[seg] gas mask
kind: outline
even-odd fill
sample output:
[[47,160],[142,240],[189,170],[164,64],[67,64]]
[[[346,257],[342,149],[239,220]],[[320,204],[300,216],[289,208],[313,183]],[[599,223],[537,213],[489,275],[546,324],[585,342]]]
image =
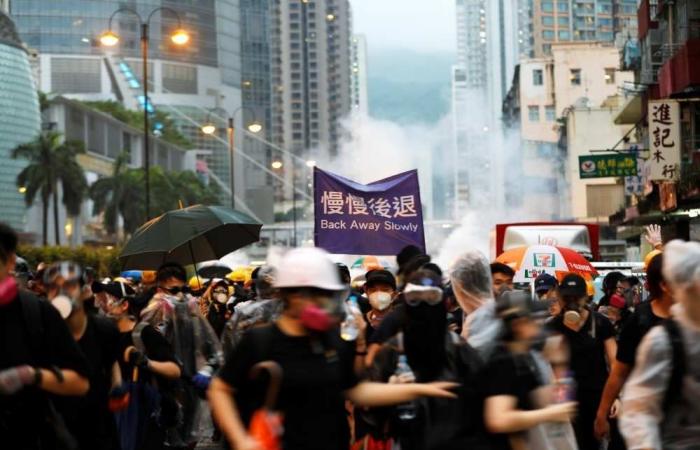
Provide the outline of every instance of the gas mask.
[[228,290],[223,290],[218,288],[213,291],[212,299],[215,301],[219,304],[226,304],[229,298],[228,294]]
[[300,314],[299,319],[304,327],[309,331],[318,332],[325,332],[332,328],[337,323],[343,320],[344,316],[343,309],[341,302],[331,297],[316,297],[318,301],[303,308]]
[[581,314],[586,307],[581,301],[580,299],[568,298],[565,299],[564,314],[563,318],[565,323],[572,325],[576,325],[580,323],[582,318]]
[[386,310],[391,304],[393,300],[393,297],[390,293],[382,291],[375,291],[368,295],[369,302],[373,309],[380,311]]
[[18,293],[18,287],[15,278],[11,276],[7,276],[0,284],[0,306],[4,306],[8,304],[15,299]]
[[81,307],[80,298],[82,290],[81,288],[82,270],[78,264],[68,261],[55,263],[48,267],[44,273],[43,282],[45,286],[50,287],[49,292],[58,289],[57,293],[50,301],[64,320],[71,316],[73,312]]

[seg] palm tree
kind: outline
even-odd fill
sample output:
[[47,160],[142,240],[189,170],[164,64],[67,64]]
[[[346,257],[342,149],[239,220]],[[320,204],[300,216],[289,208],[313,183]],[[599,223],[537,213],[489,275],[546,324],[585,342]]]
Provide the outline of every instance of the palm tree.
[[79,141],[63,141],[61,134],[56,132],[41,133],[34,141],[17,146],[12,152],[12,157],[28,160],[29,164],[20,173],[17,178],[17,186],[26,189],[25,196],[25,201],[28,207],[32,206],[38,192],[42,200],[43,238],[43,244],[48,245],[48,232],[47,225],[49,200],[53,199],[54,207],[54,227],[56,244],[60,246],[60,239],[58,213],[58,186],[60,182],[63,194],[62,202],[65,206],[69,216],[79,216],[83,199],[87,190],[87,182],[82,168],[77,161],[77,155],[84,153],[84,144]]
[[120,215],[124,221],[124,228],[127,233],[131,233],[142,223],[145,216],[145,206],[143,192],[143,177],[142,170],[128,168],[130,156],[126,151],[117,157],[114,163],[112,176],[99,179],[91,185],[89,196],[94,201],[93,214],[103,213],[103,222],[106,230],[113,235],[117,230],[118,220]]

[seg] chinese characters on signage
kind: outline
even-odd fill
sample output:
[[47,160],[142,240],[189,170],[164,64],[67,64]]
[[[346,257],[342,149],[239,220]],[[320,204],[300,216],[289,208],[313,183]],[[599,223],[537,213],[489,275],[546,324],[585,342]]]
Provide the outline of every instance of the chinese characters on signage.
[[650,157],[647,162],[650,179],[654,181],[674,181],[680,179],[680,151],[681,147],[680,124],[680,111],[679,104],[672,100],[649,101],[649,114],[648,112]]
[[314,173],[315,217],[315,244],[333,253],[352,254],[377,254],[392,255],[397,253],[407,245],[415,245],[424,249],[423,223],[417,172],[414,170],[366,185],[360,184],[317,168]]
[[612,177],[625,177],[637,175],[637,162],[636,155],[632,154],[609,154],[607,155],[589,155],[579,156],[579,171],[581,179]]

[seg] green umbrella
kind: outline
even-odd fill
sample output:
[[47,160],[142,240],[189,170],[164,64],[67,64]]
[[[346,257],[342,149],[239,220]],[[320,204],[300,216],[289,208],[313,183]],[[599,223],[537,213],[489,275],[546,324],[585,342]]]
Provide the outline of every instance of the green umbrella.
[[170,211],[146,223],[139,228],[122,250],[120,261],[125,269],[156,269],[165,262],[175,262],[186,265],[209,260],[218,259],[245,246],[258,241],[262,225],[246,214],[228,207],[196,205],[186,208]]

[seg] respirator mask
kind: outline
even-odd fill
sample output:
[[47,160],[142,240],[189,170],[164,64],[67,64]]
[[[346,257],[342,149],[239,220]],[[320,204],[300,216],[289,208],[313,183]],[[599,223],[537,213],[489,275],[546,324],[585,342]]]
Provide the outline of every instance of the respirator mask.
[[50,300],[52,305],[59,313],[64,320],[71,316],[75,310],[80,308],[80,302],[82,279],[82,270],[78,265],[72,262],[60,262],[51,265],[46,270],[44,274],[43,282],[45,286],[49,287],[49,292],[57,290],[56,295]]

